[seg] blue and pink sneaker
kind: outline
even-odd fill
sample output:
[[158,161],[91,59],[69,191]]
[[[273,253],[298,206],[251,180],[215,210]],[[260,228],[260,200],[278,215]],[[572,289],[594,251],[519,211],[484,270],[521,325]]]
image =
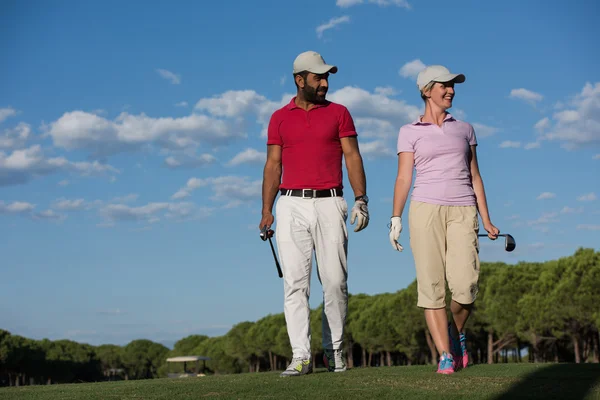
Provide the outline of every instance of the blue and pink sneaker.
[[459,335],[460,349],[462,354],[461,359],[462,357],[462,368],[467,368],[469,362],[467,349],[466,344],[466,336],[464,333],[460,333]]
[[449,323],[448,332],[450,339],[451,352],[455,360],[457,369],[464,368],[468,367],[468,354],[466,346],[466,335],[463,333],[459,333],[459,338],[458,342],[452,335],[451,330],[451,326]]
[[453,374],[455,371],[454,360],[452,354],[447,354],[449,353],[444,352],[440,358],[438,365],[438,368],[437,373],[440,374]]

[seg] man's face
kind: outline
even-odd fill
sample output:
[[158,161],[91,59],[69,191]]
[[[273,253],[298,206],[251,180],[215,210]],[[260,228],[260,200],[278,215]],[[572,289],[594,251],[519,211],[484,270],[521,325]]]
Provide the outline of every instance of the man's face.
[[304,86],[301,86],[301,90],[303,93],[304,99],[312,103],[317,104],[321,104],[325,102],[326,96],[328,89],[328,83],[329,73],[321,74],[308,73],[305,81],[304,82]]

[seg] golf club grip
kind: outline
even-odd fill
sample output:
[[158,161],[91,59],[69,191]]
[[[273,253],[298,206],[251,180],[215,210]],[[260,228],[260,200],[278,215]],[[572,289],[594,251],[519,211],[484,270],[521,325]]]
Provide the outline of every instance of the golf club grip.
[[276,265],[278,271],[278,275],[281,279],[283,276],[282,271],[280,267],[273,244],[271,239],[269,236],[269,241],[270,245]]

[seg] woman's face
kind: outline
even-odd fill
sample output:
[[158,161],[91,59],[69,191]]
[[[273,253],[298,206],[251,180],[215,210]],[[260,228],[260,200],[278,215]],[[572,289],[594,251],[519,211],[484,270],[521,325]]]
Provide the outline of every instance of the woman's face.
[[429,93],[429,97],[432,102],[437,106],[444,110],[452,107],[452,101],[455,94],[454,89],[454,82],[446,82],[444,83],[436,82],[431,89]]

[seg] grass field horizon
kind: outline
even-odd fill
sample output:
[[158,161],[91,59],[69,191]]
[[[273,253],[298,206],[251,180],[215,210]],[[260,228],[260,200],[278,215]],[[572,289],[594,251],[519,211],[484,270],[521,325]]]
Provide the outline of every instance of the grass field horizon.
[[289,378],[279,378],[279,372],[272,372],[213,375],[191,378],[165,378],[108,382],[47,385],[0,388],[0,399],[12,400],[46,399],[50,400],[135,399],[187,399],[208,398],[231,399],[261,399],[270,398],[303,399],[323,398],[332,399],[430,399],[434,398],[503,400],[514,399],[550,399],[577,400],[600,399],[600,364],[573,364],[531,363],[527,364],[481,364],[471,366],[450,376],[435,374],[435,366],[397,366],[389,367],[353,368],[344,373],[328,373],[323,369],[317,369],[311,375]]

